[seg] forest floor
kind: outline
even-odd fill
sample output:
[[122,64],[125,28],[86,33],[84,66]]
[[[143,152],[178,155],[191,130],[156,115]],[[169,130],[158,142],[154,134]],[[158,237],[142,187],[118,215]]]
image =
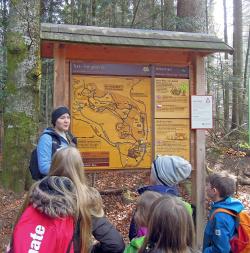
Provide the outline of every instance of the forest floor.
[[[88,174],[88,178],[100,192],[102,196],[106,215],[113,223],[122,234],[126,242],[128,242],[128,231],[132,212],[135,207],[135,203],[137,195],[136,189],[149,183],[149,171],[133,172],[118,172],[112,171],[110,172],[105,172],[95,173],[95,176]],[[9,242],[12,228],[15,221],[15,218],[23,202],[26,193],[15,193],[0,187],[0,252],[4,252],[5,245]],[[219,169],[226,169],[234,172],[236,165],[241,171],[250,164],[250,157],[241,158],[240,163],[234,159],[233,161],[229,161],[227,157],[224,161],[217,161],[216,164],[212,164],[213,168]],[[248,209],[250,206],[250,186],[244,186],[240,185],[237,196],[242,200]],[[182,185],[180,188],[180,193],[185,200],[190,201],[190,190]]]

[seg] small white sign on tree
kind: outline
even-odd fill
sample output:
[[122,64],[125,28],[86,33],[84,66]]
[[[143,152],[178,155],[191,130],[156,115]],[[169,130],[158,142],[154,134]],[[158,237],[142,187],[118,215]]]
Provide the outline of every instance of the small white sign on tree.
[[194,129],[208,129],[213,128],[213,101],[212,96],[193,95],[195,96],[191,96],[191,128]]

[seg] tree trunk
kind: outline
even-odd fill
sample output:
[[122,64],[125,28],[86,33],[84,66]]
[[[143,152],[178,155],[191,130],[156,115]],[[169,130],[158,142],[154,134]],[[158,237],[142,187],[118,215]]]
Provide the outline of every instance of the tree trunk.
[[178,0],[177,3],[177,14],[178,20],[177,27],[177,31],[192,32],[205,32],[206,26],[206,17],[205,12],[206,8],[204,0]]
[[151,3],[151,9],[150,7],[151,11],[150,15],[151,13],[151,29],[154,29],[155,27],[156,16],[155,5],[155,0],[152,0]]
[[[226,98],[226,94],[225,92],[227,89],[225,82],[225,80],[224,75],[225,75],[224,71],[224,67],[223,60],[221,56],[221,54],[219,54],[219,58],[220,72],[220,90],[222,90],[222,95],[223,95],[222,99],[223,103],[223,108],[225,105],[226,100],[228,102]],[[224,120],[225,114],[225,109],[224,107],[223,116],[223,121],[222,120],[222,114],[219,110],[219,113],[221,114],[217,115],[217,117],[220,121],[220,123],[217,129],[220,131],[221,131],[223,126],[225,130],[226,129],[225,126],[228,121],[225,122]],[[219,101],[219,104],[215,106],[217,107],[221,106],[221,98]],[[222,121],[223,123],[222,125]]]
[[207,0],[205,0],[205,32],[208,33],[209,29],[208,13],[208,4]]
[[75,20],[74,22],[75,18],[74,19],[75,15],[75,1],[73,0],[71,0],[71,4],[70,7],[71,13],[70,24],[74,24]]
[[112,15],[112,24],[111,22],[112,25],[110,26],[115,27],[117,26],[116,13],[116,0],[112,0],[111,4],[112,6],[111,5]]
[[161,3],[161,26],[163,30],[175,31],[176,27],[176,18],[175,13],[174,0],[162,0]]
[[39,124],[39,129],[41,130],[51,125],[50,118],[51,113],[53,108],[53,92],[54,72],[54,61],[51,59],[43,59],[42,62],[42,73],[43,73],[41,82],[40,91],[40,114],[41,118]]
[[137,0],[137,3],[136,0],[132,1],[134,2],[133,7],[133,14],[132,21],[130,27],[133,28],[134,26],[135,21],[137,14],[140,3],[140,0]]
[[48,16],[48,22],[51,23],[53,22],[53,9],[54,5],[53,1],[49,1]]
[[7,38],[7,56],[8,76],[6,84],[7,95],[4,106],[4,135],[3,158],[3,173],[1,173],[1,181],[7,186],[12,188],[17,191],[22,190],[27,186],[30,179],[28,168],[28,161],[30,156],[32,145],[36,139],[38,121],[39,93],[40,80],[39,45],[40,40],[39,36],[40,16],[40,1],[36,0],[30,1],[16,1],[10,2]]
[[242,0],[234,0],[233,3],[233,13],[234,25],[233,30],[234,28],[233,35],[233,46],[235,50],[234,52],[233,59],[233,78],[234,83],[233,86],[233,90],[232,103],[233,101],[232,110],[232,123],[231,128],[233,129],[237,127],[238,125],[242,123],[242,104],[241,99],[238,98],[241,97],[242,93],[240,90],[242,86],[241,84],[242,80],[242,60],[243,62],[242,55]]
[[[247,76],[249,63],[249,59],[250,43],[250,27],[249,25],[248,39],[246,55],[245,60],[244,76],[243,81],[243,101],[246,101],[247,94],[247,90],[249,89],[247,82]],[[243,111],[246,111],[245,115],[248,115],[247,110],[247,104],[244,109],[246,109]],[[248,98],[248,105],[249,103],[249,96]]]
[[7,76],[7,65],[6,44],[6,40],[7,20],[7,0],[3,0],[1,4],[2,8],[1,9],[1,32],[0,37],[1,35],[0,42],[0,172],[2,169],[2,163],[3,145],[4,125],[3,115],[4,107],[3,108],[4,104],[5,91],[5,87]]
[[126,6],[125,0],[122,0],[121,3],[121,26],[124,27],[125,25],[125,21],[127,10],[127,4]]
[[221,118],[220,117],[220,105],[219,107],[221,99],[220,91],[221,87],[217,86],[215,92],[215,96],[216,110],[215,125],[215,129],[220,129]]
[[92,0],[91,8],[92,6],[91,11],[91,21],[92,19],[91,25],[95,26],[96,24],[96,0]]
[[[229,129],[229,87],[228,82],[224,81],[223,88],[224,96],[223,100],[224,114],[224,127],[227,132]],[[227,19],[227,9],[226,0],[223,0],[223,4],[224,22],[224,42],[228,44]],[[226,62],[225,67],[227,68],[226,71],[227,73],[228,71],[228,54],[229,53],[225,52],[225,58]]]

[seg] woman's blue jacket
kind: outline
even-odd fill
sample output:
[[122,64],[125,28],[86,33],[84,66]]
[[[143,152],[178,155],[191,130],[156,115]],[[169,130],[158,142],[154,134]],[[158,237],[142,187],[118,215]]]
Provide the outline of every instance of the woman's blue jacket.
[[[38,164],[39,170],[41,174],[46,175],[50,172],[49,171],[51,164],[53,152],[52,149],[52,144],[53,138],[52,140],[52,135],[56,135],[56,139],[60,140],[60,144],[58,145],[57,149],[68,146],[69,145],[68,141],[58,134],[57,134],[53,128],[46,128],[43,132],[39,139],[39,141],[37,147],[37,152]],[[51,134],[46,134],[46,133],[50,133]]]

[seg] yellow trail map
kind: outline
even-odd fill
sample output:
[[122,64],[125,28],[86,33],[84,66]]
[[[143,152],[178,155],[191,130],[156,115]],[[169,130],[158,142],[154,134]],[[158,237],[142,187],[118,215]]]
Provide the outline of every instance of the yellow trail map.
[[99,76],[72,75],[71,90],[72,131],[78,139],[78,147],[82,155],[86,167],[111,168],[109,169],[122,168],[149,168],[151,164],[151,131],[151,79],[147,77],[133,77]]

